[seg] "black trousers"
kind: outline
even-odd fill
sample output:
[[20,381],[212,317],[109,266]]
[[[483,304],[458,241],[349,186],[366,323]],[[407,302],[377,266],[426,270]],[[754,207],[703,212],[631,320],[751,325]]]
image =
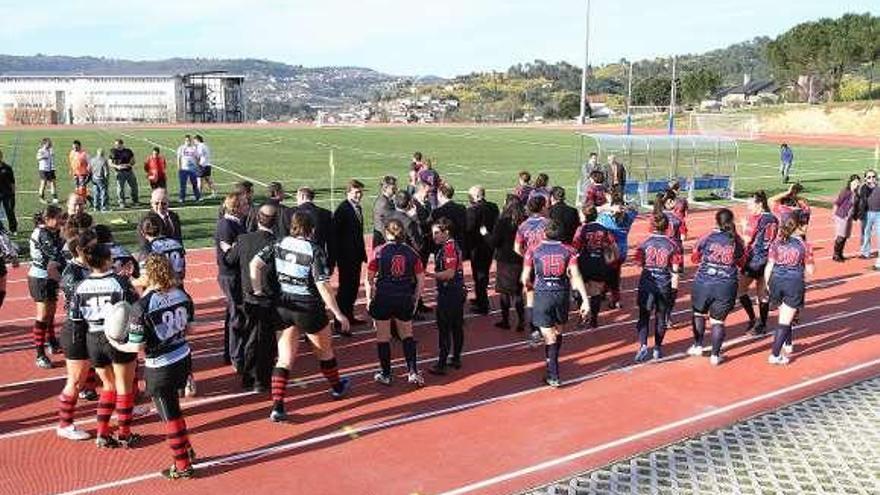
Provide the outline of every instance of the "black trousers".
[[2,206],[9,224],[8,227],[11,232],[18,232],[18,223],[15,212],[15,198],[14,195],[9,197],[5,196],[0,197],[0,206]]
[[226,306],[224,324],[224,360],[229,360],[238,370],[243,364],[242,341],[240,334],[243,323],[242,304],[242,293],[240,280],[238,276],[223,275],[218,275],[218,283],[226,299]]
[[460,361],[464,337],[463,331],[465,294],[463,293],[452,295],[442,295],[438,298],[436,308],[439,347],[438,362],[439,367],[445,367],[451,350],[453,360]]
[[474,282],[475,300],[477,306],[484,309],[488,309],[489,305],[488,290],[490,269],[492,261],[492,252],[488,250],[482,250],[476,249],[471,251],[470,255],[472,272]]
[[361,278],[362,263],[358,262],[354,263],[341,260],[337,260],[337,266],[339,278],[339,286],[336,298],[340,311],[350,319],[354,317],[354,305],[360,288]]
[[240,336],[243,341],[243,354],[242,365],[239,369],[239,374],[248,382],[255,382],[268,387],[270,385],[272,369],[273,369],[277,353],[276,333],[275,323],[277,319],[272,317],[271,313],[274,308],[245,302],[243,307],[244,323]]

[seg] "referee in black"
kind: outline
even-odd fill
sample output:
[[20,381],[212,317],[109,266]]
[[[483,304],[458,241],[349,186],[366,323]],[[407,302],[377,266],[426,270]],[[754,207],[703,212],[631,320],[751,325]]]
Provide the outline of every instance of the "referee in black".
[[13,235],[17,234],[18,228],[18,224],[15,211],[15,180],[13,168],[3,160],[3,154],[0,150],[0,205],[5,213],[8,223],[9,230]]

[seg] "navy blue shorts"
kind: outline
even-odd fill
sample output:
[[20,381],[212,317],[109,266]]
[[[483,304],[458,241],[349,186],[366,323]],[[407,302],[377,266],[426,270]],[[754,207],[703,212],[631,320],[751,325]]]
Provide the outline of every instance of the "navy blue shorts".
[[692,295],[692,304],[694,312],[701,314],[708,314],[713,320],[723,321],[734,308],[738,289],[736,282],[730,283],[701,283],[697,281],[693,284]]
[[741,272],[744,276],[754,280],[763,279],[766,265],[766,261],[762,262],[758,261],[749,261],[743,268]]
[[590,282],[605,283],[607,284],[611,275],[611,269],[604,261],[602,257],[596,258],[586,257],[582,259],[578,258],[578,267],[584,281]]
[[783,279],[773,276],[769,285],[770,301],[775,306],[783,304],[791,308],[798,309],[803,308],[805,301],[805,285],[803,280],[791,279]]
[[368,308],[368,313],[374,320],[383,321],[387,321],[392,319],[402,322],[408,322],[412,320],[415,309],[415,305],[412,297],[407,295],[401,296],[383,296],[377,293]]
[[558,291],[554,292],[536,291],[534,295],[534,301],[532,311],[532,323],[539,328],[549,328],[568,323],[571,300],[571,295],[570,291]]
[[664,288],[649,284],[640,284],[637,297],[639,308],[649,311],[662,311],[671,306],[674,302],[671,286]]

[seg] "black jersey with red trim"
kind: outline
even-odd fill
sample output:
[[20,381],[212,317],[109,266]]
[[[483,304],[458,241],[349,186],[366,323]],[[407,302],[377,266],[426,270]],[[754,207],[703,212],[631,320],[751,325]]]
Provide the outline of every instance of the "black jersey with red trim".
[[390,242],[380,246],[375,250],[368,264],[368,270],[376,273],[376,284],[377,294],[390,297],[407,296],[414,297],[417,281],[417,276],[425,271],[419,254],[409,245],[399,242]]
[[88,325],[89,332],[103,332],[105,318],[114,305],[119,302],[124,301],[134,304],[137,300],[137,294],[128,279],[111,272],[99,275],[94,273],[79,283],[74,292],[73,299],[70,304],[69,315],[71,320],[78,321],[85,321]]
[[437,288],[439,293],[444,294],[464,290],[464,278],[461,251],[457,243],[454,239],[449,239],[441,246],[440,246],[435,254],[435,273],[443,272],[450,269],[454,270],[454,276],[448,280],[437,280]]
[[145,343],[145,366],[153,368],[167,366],[187,357],[190,353],[190,348],[186,340],[186,332],[188,325],[194,320],[194,304],[189,295],[181,289],[174,288],[166,292],[147,291],[133,306],[129,322],[128,343]]
[[141,261],[144,261],[147,255],[152,254],[160,254],[164,256],[169,260],[172,269],[178,277],[178,280],[184,280],[186,273],[186,252],[182,243],[175,239],[168,237],[159,237],[148,241],[141,255]]

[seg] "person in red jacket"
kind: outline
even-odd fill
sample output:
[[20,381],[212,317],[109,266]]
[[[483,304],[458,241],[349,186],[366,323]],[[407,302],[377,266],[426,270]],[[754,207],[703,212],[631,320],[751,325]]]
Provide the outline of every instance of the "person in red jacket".
[[144,169],[152,191],[159,188],[166,188],[167,179],[166,172],[166,160],[161,154],[159,147],[154,147],[151,154],[146,158],[144,165]]

